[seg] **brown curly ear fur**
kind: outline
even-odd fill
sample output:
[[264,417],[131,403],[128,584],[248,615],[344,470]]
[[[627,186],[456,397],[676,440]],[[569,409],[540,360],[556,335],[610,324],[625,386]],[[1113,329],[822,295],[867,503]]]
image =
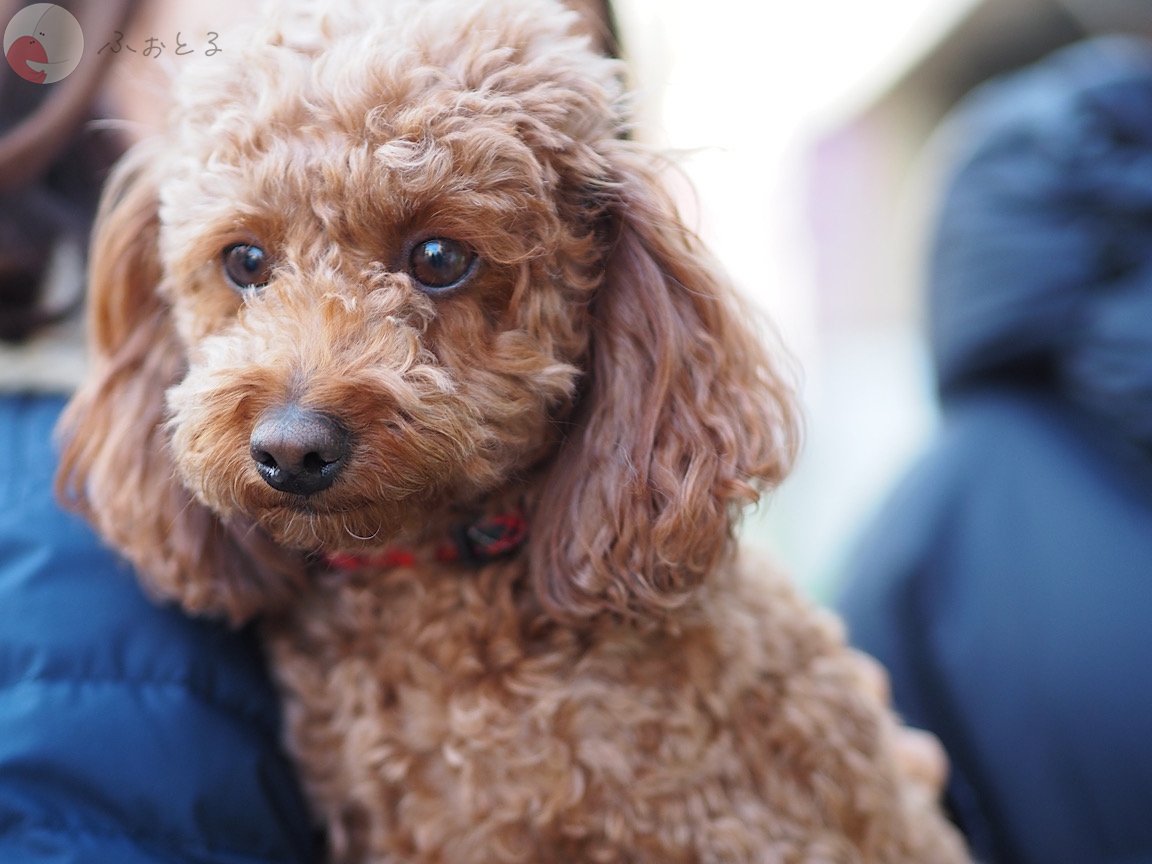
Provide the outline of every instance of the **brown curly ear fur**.
[[617,235],[608,254],[605,278],[592,303],[593,329],[585,390],[574,424],[542,488],[546,490],[533,523],[532,570],[540,596],[552,613],[565,617],[590,617],[605,612],[640,618],[676,608],[729,553],[738,511],[784,477],[795,455],[798,433],[792,394],[722,272],[680,218],[652,159],[631,142],[615,141],[607,158],[616,176],[608,206]]
[[185,358],[171,325],[168,306],[157,292],[162,273],[157,258],[158,218],[153,166],[154,149],[145,143],[119,164],[105,191],[94,232],[89,279],[89,339],[93,368],[63,414],[58,431],[64,444],[56,487],[63,502],[87,517],[109,543],[125,554],[138,570],[143,583],[158,597],[177,600],[189,611],[223,615],[236,624],[283,604],[303,577],[303,562],[277,549],[259,529],[248,525],[224,525],[177,482],[165,432],[165,392],[184,372]]

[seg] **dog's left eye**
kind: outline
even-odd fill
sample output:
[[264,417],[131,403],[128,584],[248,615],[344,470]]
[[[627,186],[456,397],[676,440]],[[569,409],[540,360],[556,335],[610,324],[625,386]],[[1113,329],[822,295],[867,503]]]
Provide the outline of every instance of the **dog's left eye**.
[[409,260],[409,269],[411,274],[422,287],[433,291],[442,291],[456,286],[472,271],[476,256],[466,245],[458,241],[446,238],[431,238],[418,244],[412,249]]
[[249,244],[234,244],[224,249],[222,255],[225,274],[234,287],[243,292],[258,289],[266,285],[271,276],[271,263],[267,254],[262,248]]

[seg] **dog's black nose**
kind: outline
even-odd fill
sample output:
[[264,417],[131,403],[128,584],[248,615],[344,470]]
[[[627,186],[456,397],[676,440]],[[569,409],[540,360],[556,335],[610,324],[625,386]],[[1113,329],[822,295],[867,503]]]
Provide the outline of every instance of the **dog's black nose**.
[[338,423],[320,413],[291,404],[268,409],[258,420],[250,438],[250,453],[262,478],[273,488],[283,492],[305,496],[315,494],[331,486],[345,465],[350,451],[350,436]]

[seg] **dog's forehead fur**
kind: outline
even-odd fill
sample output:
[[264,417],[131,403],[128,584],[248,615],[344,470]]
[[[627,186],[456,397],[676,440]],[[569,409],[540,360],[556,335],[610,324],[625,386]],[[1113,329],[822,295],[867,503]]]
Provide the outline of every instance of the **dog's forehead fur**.
[[[326,233],[369,226],[400,225],[432,212],[464,218],[471,207],[471,225],[526,221],[533,208],[553,201],[552,187],[565,169],[593,183],[602,168],[595,145],[618,134],[622,126],[621,66],[591,50],[586,38],[571,34],[576,18],[549,0],[505,0],[475,5],[453,0],[394,0],[382,3],[342,3],[330,10],[314,4],[281,11],[226,54],[204,59],[183,78],[172,120],[172,162],[160,189],[165,252],[187,254],[205,228],[234,229],[249,219],[286,218],[306,200]],[[489,256],[515,260],[527,249],[484,249]],[[503,234],[533,245],[529,224]],[[346,210],[350,199],[373,210],[356,218]]]

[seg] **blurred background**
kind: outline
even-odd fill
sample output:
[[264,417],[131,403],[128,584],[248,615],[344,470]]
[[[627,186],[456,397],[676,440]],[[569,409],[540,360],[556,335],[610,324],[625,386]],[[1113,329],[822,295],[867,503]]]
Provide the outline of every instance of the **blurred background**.
[[827,599],[856,532],[932,432],[936,420],[934,391],[922,325],[922,230],[935,186],[933,132],[947,111],[974,86],[1096,32],[1141,30],[1151,16],[1148,2],[1133,0],[879,0],[868,3],[747,4],[741,0],[618,0],[615,6],[626,52],[633,63],[645,112],[642,134],[675,153],[697,192],[687,204],[697,227],[745,291],[767,311],[801,370],[807,432],[801,461],[781,490],[746,521],[746,537],[772,551],[818,598]]

